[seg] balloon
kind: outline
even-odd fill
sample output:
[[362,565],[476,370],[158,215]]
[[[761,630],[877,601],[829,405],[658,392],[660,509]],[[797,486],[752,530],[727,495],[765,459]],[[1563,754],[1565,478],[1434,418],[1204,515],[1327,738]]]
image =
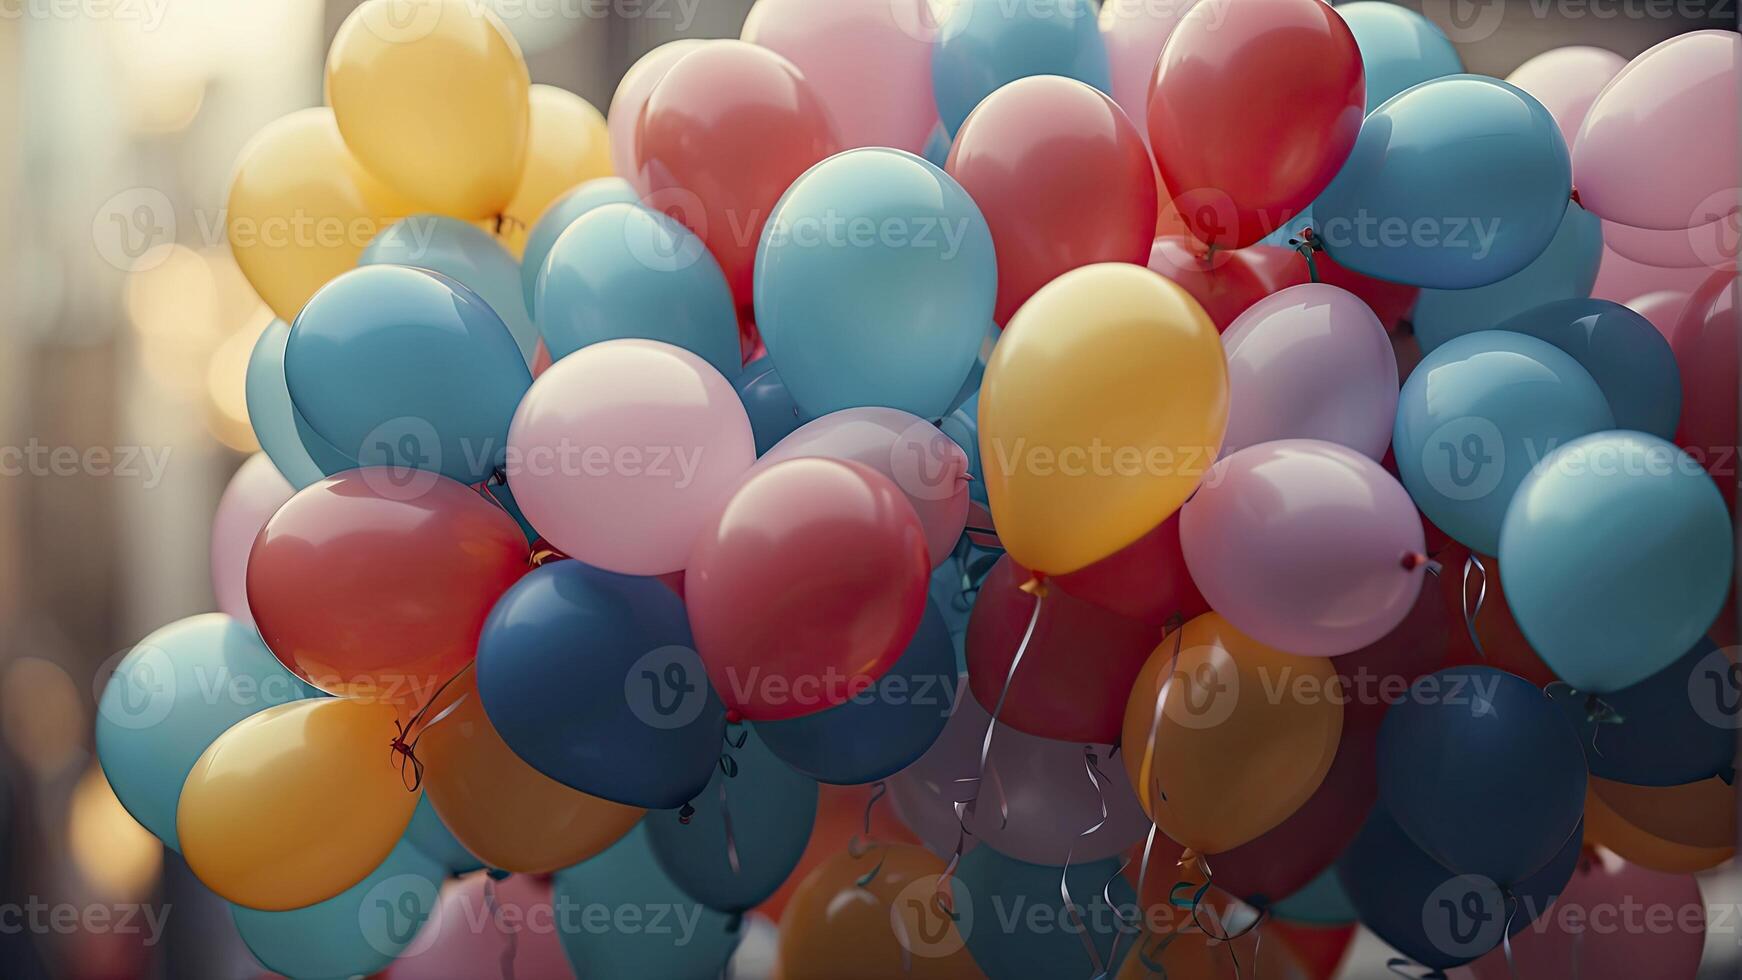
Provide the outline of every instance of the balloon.
[[1451,338],[1477,331],[1498,328],[1504,321],[1546,303],[1590,296],[1604,250],[1600,220],[1576,205],[1568,205],[1556,235],[1545,250],[1520,271],[1500,281],[1469,289],[1422,289],[1411,320],[1424,351],[1432,351]]
[[250,550],[261,527],[295,492],[264,453],[258,453],[245,460],[232,477],[219,501],[212,529],[210,552],[211,581],[219,609],[248,628],[254,624],[246,596],[246,570]]
[[1357,922],[1359,915],[1342,887],[1335,863],[1305,886],[1283,900],[1271,904],[1270,909],[1278,921],[1319,926],[1338,925]]
[[[635,136],[635,167],[646,183],[643,195],[649,205],[681,221],[703,240],[720,264],[740,306],[749,306],[752,299],[752,274],[764,225],[787,189],[802,173],[842,148],[828,111],[805,75],[789,61],[769,49],[738,41],[717,41],[684,54],[655,86],[642,112]],[[721,160],[735,161],[732,166],[720,167]]]
[[1586,804],[1587,839],[1616,853],[1631,863],[1660,872],[1679,874],[1706,870],[1727,861],[1734,854],[1735,846],[1705,848],[1673,842],[1642,830],[1616,814],[1594,790],[1594,779],[1593,788],[1587,793]]
[[551,883],[531,875],[514,875],[498,881],[480,874],[449,885],[440,895],[430,920],[412,947],[394,961],[384,980],[452,980],[457,977],[484,977],[498,975],[511,967],[512,975],[550,980],[568,980],[574,976],[566,959],[557,929],[565,917],[565,909],[555,907]]
[[864,464],[895,483],[919,517],[925,536],[930,563],[934,567],[950,555],[963,531],[968,511],[968,468],[965,453],[936,426],[898,409],[872,408],[843,409],[806,423],[766,452],[756,465],[760,470],[790,459],[812,457],[848,460]]
[[[639,197],[629,182],[621,178],[607,176],[587,181],[562,194],[553,201],[526,233],[524,251],[520,266],[521,286],[526,310],[534,311],[538,277],[553,246],[564,231],[582,216],[609,203],[639,204]],[[535,367],[534,377],[540,373]]]
[[1116,3],[1104,5],[1099,17],[1099,24],[1107,52],[1111,85],[1108,91],[1130,119],[1137,122],[1141,138],[1148,146],[1147,114],[1150,86],[1163,46],[1184,15],[1196,5],[1199,0],[1179,0],[1166,3]]
[[[1531,647],[1507,605],[1504,577],[1498,561],[1483,558],[1485,573],[1471,570],[1467,581],[1464,569],[1472,552],[1455,542],[1437,554],[1444,567],[1440,579],[1443,604],[1453,621],[1449,636],[1451,651],[1445,666],[1492,666],[1520,676],[1538,687],[1544,687],[1561,679],[1541,659]],[[1473,633],[1468,625],[1459,626],[1467,611],[1474,624]]]
[[1702,849],[1734,847],[1736,840],[1736,798],[1730,783],[1717,777],[1679,786],[1665,787],[1636,786],[1593,777],[1590,782],[1592,794],[1610,808],[1619,818],[1646,832],[1678,844]]
[[1181,286],[1200,304],[1219,330],[1225,330],[1256,302],[1275,290],[1262,274],[1261,266],[1264,256],[1253,248],[1209,253],[1201,242],[1184,235],[1166,235],[1153,240],[1147,263],[1148,268]]
[[[1693,228],[1669,231],[1635,228],[1613,222],[1605,222],[1603,232],[1605,243],[1613,250],[1632,259],[1656,266],[1694,268],[1704,268],[1736,263],[1742,240],[1738,235],[1737,214],[1723,214]],[[1710,217],[1739,194],[1731,190],[1726,197],[1720,196],[1715,203],[1697,213],[1697,220]]]
[[1444,76],[1462,73],[1464,68],[1456,49],[1437,25],[1417,12],[1394,4],[1364,0],[1339,5],[1335,11],[1344,21],[1358,46],[1365,75],[1365,112],[1369,113],[1394,96],[1420,83]]
[[[1589,110],[1573,148],[1580,194],[1587,207],[1607,220],[1646,229],[1675,230],[1700,226],[1737,210],[1736,174],[1742,167],[1737,143],[1742,142],[1742,98],[1738,94],[1742,41],[1731,31],[1700,30],[1667,39],[1636,57],[1607,84]],[[1649,182],[1637,179],[1641,173],[1653,174]]]
[[1194,490],[1220,448],[1228,411],[1227,370],[1213,324],[1185,290],[1148,270],[1120,264],[1102,264],[1074,270],[1042,288],[1011,321],[989,360],[978,407],[981,449],[989,498],[1000,538],[1014,560],[1039,573],[1054,575],[1076,571],[1129,545],[1173,513]]
[[1413,607],[1426,573],[1425,546],[1419,517],[1407,493],[1377,463],[1344,446],[1308,439],[1290,439],[1260,444],[1226,457],[1210,471],[1201,490],[1181,509],[1181,540],[1187,566],[1211,607],[1256,641],[1301,656],[1336,656],[1374,643],[1398,625]]
[[200,881],[233,904],[266,911],[297,909],[333,898],[363,879],[391,853],[410,822],[418,797],[403,784],[397,753],[382,751],[395,739],[396,715],[390,704],[339,698],[319,698],[277,705],[243,719],[216,739],[196,761],[181,791],[176,820],[181,852]]
[[1681,407],[1680,375],[1670,345],[1644,317],[1618,304],[1602,300],[1573,299],[1539,305],[1498,324],[1498,329],[1531,335],[1554,345],[1574,358],[1596,381],[1610,406],[1616,427],[1645,432],[1666,439],[1675,435]]
[[1507,603],[1533,647],[1559,676],[1580,691],[1606,693],[1628,687],[1668,666],[1693,646],[1715,619],[1730,588],[1733,555],[1731,528],[1722,498],[1690,457],[1664,440],[1637,432],[1605,432],[1577,439],[1553,451],[1520,485],[1500,535],[1499,557],[1508,571]]
[[752,473],[697,538],[686,571],[686,604],[702,661],[727,706],[752,722],[802,717],[848,701],[890,670],[912,638],[923,614],[930,568],[922,525],[899,488],[886,477],[862,463],[822,458],[791,459]]
[[1737,485],[1735,468],[1738,437],[1736,405],[1739,387],[1739,371],[1735,353],[1738,343],[1738,282],[1735,269],[1715,270],[1689,298],[1671,340],[1682,382],[1683,408],[1681,427],[1677,441],[1695,454],[1695,458],[1712,473],[1727,503],[1734,507]]
[[1400,395],[1393,441],[1401,481],[1426,517],[1455,539],[1484,554],[1497,554],[1501,524],[1520,481],[1554,448],[1586,434],[1613,428],[1613,416],[1599,386],[1576,360],[1543,340],[1507,332],[1480,331],[1454,338],[1431,352],[1405,381]]
[[975,358],[994,310],[997,275],[992,236],[978,206],[950,176],[918,158],[896,150],[873,148],[848,151],[828,160],[801,176],[781,199],[767,227],[757,261],[756,313],[770,356],[797,403],[811,416],[862,405],[884,405],[933,420],[947,414]]
[[[688,897],[661,869],[650,848],[648,832],[638,827],[604,854],[557,874],[554,893],[556,905],[575,909],[577,914],[557,922],[563,946],[576,977],[659,977],[668,980],[713,980],[719,976],[742,936],[734,917],[709,909]],[[652,918],[662,910],[670,912],[657,929]]]
[[758,456],[766,453],[782,440],[803,425],[804,419],[770,359],[766,357],[749,362],[734,380],[733,385],[748,415],[755,437],[755,450]]
[[[1575,831],[1582,811],[1586,774],[1582,750],[1573,728],[1535,686],[1512,674],[1486,667],[1456,667],[1417,680],[1404,700],[1390,709],[1381,728],[1378,749],[1379,794],[1385,808],[1418,847],[1455,874],[1484,876],[1500,886],[1519,885],[1550,862]],[[1507,814],[1504,822],[1489,819],[1496,811]]]
[[353,267],[366,245],[391,218],[408,212],[410,204],[362,170],[345,145],[329,108],[317,107],[291,113],[262,128],[242,150],[228,191],[225,232],[237,264],[254,289],[281,320],[292,321],[310,297],[327,282]]
[[836,853],[805,877],[780,920],[780,963],[783,980],[880,980],[897,975],[918,980],[976,980],[981,977],[954,922],[931,900],[945,870],[945,862],[917,846],[895,843]]
[[922,150],[919,155],[928,162],[941,169],[946,166],[953,142],[940,121],[935,125]]
[[1124,618],[1138,620],[1151,626],[1162,626],[1176,619],[1182,623],[1210,609],[1186,568],[1180,537],[1180,522],[1177,512],[1127,547],[1080,570],[1057,577],[1053,582],[1062,590]]
[[356,465],[309,431],[291,401],[284,373],[284,356],[290,329],[282,320],[274,320],[262,333],[251,354],[245,381],[248,418],[263,451],[294,488],[299,490],[322,479],[327,475]]
[[1160,173],[1193,236],[1221,248],[1241,248],[1255,243],[1313,201],[1342,167],[1361,130],[1365,88],[1361,52],[1343,19],[1318,0],[1207,0],[1188,11],[1171,34],[1155,68],[1147,110],[1148,130]]
[[719,266],[702,243],[679,222],[639,205],[616,203],[596,207],[571,223],[551,248],[538,279],[534,308],[539,330],[557,360],[581,348],[605,340],[639,337],[678,346],[703,358],[724,377],[733,377],[742,366],[737,320],[731,291]]
[[361,266],[384,265],[410,266],[438,273],[474,292],[503,323],[529,365],[534,358],[538,335],[520,289],[520,267],[514,256],[490,234],[466,221],[425,214],[403,219],[386,228],[370,243],[357,262]]
[[[1633,300],[1649,293],[1668,290],[1686,294],[1695,291],[1711,274],[1711,269],[1665,268],[1638,262],[1606,247],[1599,269],[1598,279],[1591,294],[1594,298],[1606,299],[1631,305]],[[1610,230],[1616,227],[1612,222],[1608,224]]]
[[1625,66],[1626,58],[1605,49],[1587,46],[1569,46],[1550,49],[1528,59],[1504,79],[1538,100],[1555,118],[1568,148],[1572,148],[1585,118],[1600,92]]
[[1668,290],[1663,290],[1637,296],[1626,302],[1627,308],[1646,318],[1661,335],[1672,340],[1677,322],[1689,298],[1689,293]]
[[937,26],[931,66],[934,97],[943,127],[953,137],[979,103],[1002,86],[1029,76],[1056,75],[1078,80],[1104,92],[1110,88],[1107,50],[1097,27],[1097,9],[1085,0],[1040,0],[1016,6],[995,0],[957,0]]
[[509,748],[487,716],[474,679],[468,677],[442,703],[456,705],[450,713],[424,730],[418,746],[425,769],[424,790],[444,823],[462,845],[491,868],[514,873],[543,874],[581,862],[605,850],[633,827],[646,811],[580,793],[540,773]]
[[843,147],[886,146],[919,153],[936,122],[931,80],[932,16],[922,0],[840,0],[822,5],[805,0],[764,0],[751,6],[740,35],[744,41],[763,46],[787,58],[809,79],[834,121]]
[[1467,289],[1500,281],[1521,271],[1548,247],[1567,209],[1572,184],[1568,154],[1552,115],[1531,97],[1505,82],[1474,75],[1453,75],[1425,82],[1384,103],[1369,116],[1346,163],[1314,203],[1315,233],[1335,262],[1357,273],[1434,289]]
[[414,943],[422,945],[425,926],[436,907],[444,869],[406,840],[399,842],[379,865],[360,881],[331,898],[308,907],[285,911],[264,911],[233,904],[230,910],[238,933],[254,958],[269,972],[297,978],[336,978],[373,974],[394,964],[394,977],[403,976],[395,960]]
[[1600,696],[1600,702],[1589,699],[1581,692],[1563,687],[1551,689],[1550,694],[1581,733],[1592,775],[1633,785],[1674,786],[1732,773],[1737,728],[1742,726],[1735,713],[1742,696],[1742,669],[1735,668],[1732,658],[1703,637],[1685,655],[1661,671],[1632,686]]
[[248,564],[248,599],[262,638],[285,665],[316,686],[333,693],[372,697],[402,706],[408,716],[427,703],[439,687],[472,662],[480,630],[493,603],[527,570],[527,547],[519,528],[503,510],[466,488],[432,475],[422,491],[407,493],[387,470],[367,469],[332,477],[297,494],[268,521],[255,542]]
[[99,700],[95,725],[96,752],[107,781],[121,803],[136,820],[173,850],[180,850],[175,819],[177,803],[187,776],[205,749],[233,725],[266,708],[319,695],[289,673],[262,644],[250,626],[221,613],[207,613],[170,624],[145,637],[112,669]]
[[905,769],[930,748],[947,725],[957,675],[954,645],[942,614],[929,600],[915,636],[886,675],[844,704],[799,718],[757,724],[756,728],[766,748],[792,769],[821,782],[852,785],[879,781]]
[[561,359],[534,384],[520,404],[508,434],[509,454],[516,461],[507,478],[530,522],[558,549],[591,565],[624,574],[651,575],[683,569],[693,541],[724,504],[754,460],[754,438],[744,410],[726,379],[702,358],[686,350],[652,340],[624,339],[594,343]]
[[[1448,632],[1453,628],[1441,590],[1425,583],[1415,603],[1399,625],[1374,643],[1336,658],[1333,663],[1344,692],[1344,741],[1376,731],[1390,707],[1405,695],[1410,684],[1443,665],[1448,645]],[[1442,580],[1455,577],[1451,572],[1441,572]]]
[[1125,714],[1121,749],[1127,773],[1159,831],[1197,852],[1217,853],[1241,846],[1279,825],[1313,796],[1332,766],[1341,735],[1343,711],[1330,661],[1281,653],[1242,634],[1217,612],[1196,618],[1158,645],[1132,690]]
[[1353,294],[1326,284],[1295,285],[1262,299],[1240,316],[1221,338],[1228,360],[1230,396],[1229,420],[1222,451],[1225,456],[1255,444],[1283,439],[1316,439],[1344,445],[1378,461],[1389,447],[1399,388],[1397,365],[1387,334],[1374,313]]
[[367,169],[426,208],[455,218],[474,219],[500,215],[515,194],[526,156],[530,115],[528,70],[517,44],[495,15],[458,0],[369,0],[350,13],[333,39],[325,66],[325,92],[347,145]]
[[344,274],[312,298],[292,326],[283,361],[292,402],[319,436],[360,463],[435,472],[467,484],[483,482],[503,463],[508,423],[530,382],[527,360],[502,321],[476,292],[434,271],[396,266],[370,266]]
[[578,186],[597,179],[611,178],[614,173],[605,117],[591,103],[577,95],[551,85],[532,85],[529,90],[530,111],[525,162],[518,186],[502,214],[499,230],[505,247],[518,259],[523,256],[529,233],[554,202]]
[[713,690],[704,682],[680,600],[659,581],[611,574],[573,560],[552,562],[531,572],[496,604],[478,642],[477,686],[489,723],[511,752],[548,777],[583,793],[631,806],[667,809],[688,802],[704,788],[720,753],[724,711]]
[[709,43],[712,39],[680,38],[657,45],[641,56],[620,79],[607,111],[609,150],[614,172],[632,184],[639,195],[649,192],[648,175],[639,169],[637,153],[639,121],[643,110],[654,89],[674,64],[685,55]]
[[[814,870],[838,854],[845,852],[862,853],[874,844],[917,843],[891,806],[881,803],[871,807],[872,798],[888,792],[876,784],[844,786],[823,783],[818,785],[819,792],[816,819],[806,848],[793,872],[773,895],[754,910],[754,915],[780,922],[804,879]],[[869,830],[866,821],[868,806],[870,811]]]
[[984,211],[996,249],[999,294],[994,319],[1002,325],[1042,286],[1069,270],[1098,262],[1144,263],[1154,234],[1156,172],[1136,127],[1110,98],[1086,84],[1057,76],[1038,76],[1016,80],[987,96],[957,132],[946,169]]
[[[1135,909],[1135,894],[1120,873],[1120,859],[1073,863],[1067,868],[1026,863],[1001,854],[990,847],[981,847],[964,856],[950,885],[957,929],[975,962],[990,980],[1085,976],[1116,972],[1120,959],[1131,951],[1136,925],[1127,918]],[[947,953],[956,940],[936,928],[939,910],[929,909],[909,934],[919,955]],[[1026,913],[1012,922],[1008,910],[1024,907]],[[929,901],[930,891],[908,900]],[[1069,895],[1070,908],[1064,907],[1062,892]]]
[[458,876],[482,869],[485,864],[458,842],[442,821],[430,800],[429,794],[420,796],[411,821],[405,835],[405,840],[415,846],[419,852],[435,861],[444,868],[449,876]]
[[[1117,740],[1130,687],[1161,636],[1159,628],[1122,617],[1072,596],[1061,587],[1038,599],[1021,587],[1032,575],[1007,557],[1000,559],[981,584],[967,630],[966,648],[970,679],[975,696],[988,711],[1003,701],[998,721],[1018,731],[1061,741],[1110,743]],[[1012,675],[1010,666],[1031,621],[1035,622],[1020,666]],[[1037,619],[1034,615],[1035,602],[1043,604]]]
[[651,813],[644,825],[650,846],[659,865],[685,893],[713,909],[741,913],[761,903],[791,874],[810,837],[817,809],[818,790],[816,781],[791,769],[764,745],[754,729],[746,727],[729,731],[727,751],[708,784],[684,813],[673,811]]

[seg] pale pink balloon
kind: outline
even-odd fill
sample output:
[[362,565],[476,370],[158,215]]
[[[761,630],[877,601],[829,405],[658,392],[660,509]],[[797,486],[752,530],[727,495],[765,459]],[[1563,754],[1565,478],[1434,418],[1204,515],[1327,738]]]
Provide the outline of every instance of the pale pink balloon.
[[1678,230],[1643,229],[1612,222],[1603,222],[1602,233],[1605,245],[1613,251],[1633,260],[1659,267],[1708,269],[1732,263],[1737,259],[1739,233],[1742,229],[1742,212],[1733,212],[1697,227]]
[[1399,391],[1398,367],[1389,336],[1371,309],[1354,294],[1327,284],[1310,283],[1286,288],[1258,301],[1235,320],[1221,337],[1228,360],[1230,409],[1222,456],[1265,442],[1294,438],[1320,439],[1352,448],[1377,461],[1384,456],[1391,437]]
[[1699,287],[1709,275],[1709,270],[1666,268],[1636,261],[1611,249],[1605,248],[1597,279],[1592,292],[1592,297],[1625,304],[1636,297],[1649,293],[1667,290],[1690,293]]
[[624,339],[592,344],[557,361],[535,381],[522,400],[508,433],[507,482],[528,521],[556,548],[590,565],[624,574],[655,575],[683,569],[696,534],[710,524],[756,459],[750,422],[731,384],[702,358],[682,348],[650,340]]
[[269,518],[294,494],[295,490],[264,453],[257,453],[244,461],[232,477],[218,503],[212,527],[210,546],[210,567],[212,586],[219,610],[244,624],[253,625],[245,584],[248,558],[256,537]]
[[1135,123],[1145,142],[1149,143],[1146,120],[1150,85],[1162,49],[1178,22],[1197,4],[1198,0],[1109,0],[1101,6],[1099,25],[1107,49],[1113,98]]
[[1691,875],[1670,875],[1629,864],[1607,851],[1598,851],[1596,856],[1579,867],[1558,899],[1534,921],[1510,940],[1516,971],[1508,965],[1504,951],[1498,948],[1470,964],[1463,972],[1475,980],[1564,977],[1582,980],[1692,980],[1699,972],[1707,929],[1706,909],[1697,880]]
[[1572,151],[1574,182],[1584,207],[1606,220],[1645,229],[1674,230],[1701,226],[1735,211],[1742,162],[1742,37],[1731,31],[1707,30],[1678,35],[1652,47],[1630,62],[1603,90],[1588,112]]
[[760,470],[785,460],[804,457],[823,457],[861,462],[888,477],[908,498],[923,526],[933,567],[950,557],[966,523],[969,500],[968,459],[960,447],[933,424],[906,412],[884,407],[863,407],[836,411],[805,424],[774,445],[756,464]]
[[642,110],[656,85],[683,56],[707,43],[706,39],[687,38],[667,42],[648,51],[625,72],[612,98],[607,115],[607,125],[613,168],[618,176],[628,181],[644,197],[650,189],[635,167],[635,137]]
[[936,29],[928,0],[759,0],[751,8],[741,33],[741,39],[770,49],[798,65],[832,115],[844,149],[868,146],[885,146],[921,153],[937,116],[932,89],[931,58]]
[[1293,439],[1255,445],[1220,460],[1206,475],[1202,486],[1181,509],[1181,536],[1185,561],[1194,581],[1212,608],[1249,637],[1286,653],[1333,657],[1369,645],[1393,630],[1415,604],[1426,572],[1423,525],[1414,504],[1402,486],[1373,460],[1347,447],[1319,440]]
[[492,884],[484,873],[445,883],[433,914],[405,952],[391,964],[385,975],[388,980],[445,980],[507,976],[560,980],[574,976],[561,945],[559,912],[554,906],[549,881],[532,875],[517,874]]
[[1648,320],[1673,345],[1677,325],[1690,297],[1689,292],[1662,290],[1637,297],[1623,304]]
[[1605,49],[1587,46],[1568,46],[1549,50],[1529,59],[1517,68],[1505,80],[1536,98],[1554,117],[1569,148],[1573,145],[1587,113],[1601,91],[1627,64],[1626,58]]

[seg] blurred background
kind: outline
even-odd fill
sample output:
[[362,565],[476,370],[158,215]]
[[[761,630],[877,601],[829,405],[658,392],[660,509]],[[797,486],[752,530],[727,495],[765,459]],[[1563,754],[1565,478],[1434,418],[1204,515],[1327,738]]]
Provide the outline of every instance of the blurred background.
[[[93,760],[90,720],[108,661],[158,625],[214,607],[206,569],[211,517],[227,479],[255,447],[245,416],[243,378],[248,353],[271,316],[238,272],[222,236],[230,167],[250,134],[283,113],[320,103],[323,53],[355,0],[0,0],[0,155],[0,296],[0,616],[0,910],[38,910],[33,918],[0,914],[0,978],[243,977],[258,975],[222,906],[117,805]],[[735,37],[752,0],[477,0],[496,9],[523,45],[534,81],[563,86],[605,109],[617,80],[642,52],[673,37]],[[1468,70],[1501,76],[1542,50],[1570,44],[1596,44],[1630,58],[1666,37],[1701,28],[1736,29],[1734,0],[1424,0],[1405,3],[1439,23],[1460,46]],[[1742,964],[1737,923],[1709,939],[1704,977],[1735,976]],[[168,912],[162,942],[114,926],[135,902]],[[1357,945],[1344,976],[1387,976],[1384,950],[1369,937]],[[1707,901],[1735,903],[1742,895],[1732,873],[1708,880]]]

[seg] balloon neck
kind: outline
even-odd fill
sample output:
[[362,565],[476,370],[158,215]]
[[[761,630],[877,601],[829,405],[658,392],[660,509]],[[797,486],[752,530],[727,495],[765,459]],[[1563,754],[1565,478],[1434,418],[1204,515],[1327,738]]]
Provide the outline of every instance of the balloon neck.
[[728,708],[725,714],[725,720],[728,725],[735,725],[740,724],[743,720],[742,716],[738,709],[734,708]]
[[1048,595],[1049,587],[1045,573],[1031,571],[1029,579],[1020,586],[1020,590],[1039,599],[1043,599]]
[[1425,568],[1429,574],[1438,574],[1441,567],[1438,563],[1433,561],[1421,552],[1410,551],[1405,553],[1400,560],[1400,566],[1407,572],[1413,572],[1419,568]]
[[1576,186],[1570,189],[1569,199],[1571,203],[1583,208],[1582,201],[1578,190]]

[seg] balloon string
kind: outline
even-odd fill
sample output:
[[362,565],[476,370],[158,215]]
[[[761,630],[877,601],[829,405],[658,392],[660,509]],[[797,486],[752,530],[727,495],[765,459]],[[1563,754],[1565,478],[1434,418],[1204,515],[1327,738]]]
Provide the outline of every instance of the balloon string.
[[[862,857],[875,847],[882,846],[872,837],[872,819],[873,811],[877,804],[887,794],[887,783],[879,780],[874,786],[873,791],[864,808],[862,832],[850,837],[847,847],[849,855],[855,859]],[[881,869],[887,857],[887,849],[884,856],[879,859],[876,865],[857,880],[857,885],[862,888],[867,886],[874,880]]]
[[[443,720],[464,703],[470,694],[463,695],[450,703],[434,716],[423,722],[424,716],[454,682],[473,669],[474,661],[469,663],[447,679],[407,722],[402,723],[395,719],[396,734],[390,742],[391,753],[398,756],[402,780],[408,791],[415,792],[420,789],[424,774],[424,765],[414,752],[424,733],[431,727]],[[408,764],[412,771],[408,782],[406,772]]]
[[502,980],[514,980],[514,966],[518,950],[518,928],[510,928],[502,919],[496,888],[497,880],[494,875],[486,875],[483,886],[486,909],[492,922],[505,937],[505,946],[499,958],[499,968]]
[[1168,621],[1164,629],[1163,640],[1171,632],[1175,640],[1174,648],[1157,691],[1149,737],[1145,739],[1144,751],[1139,770],[1138,787],[1148,787],[1151,794],[1152,808],[1160,802],[1166,802],[1167,798],[1154,769],[1155,755],[1155,734],[1159,729],[1163,718],[1166,702],[1181,653],[1183,638],[1183,618],[1177,611]]
[[1508,908],[1508,912],[1502,936],[1502,946],[1505,960],[1512,980],[1520,980],[1510,940],[1514,919],[1517,913],[1520,903],[1517,896],[1508,889],[1505,893],[1505,898]]
[[1316,283],[1321,282],[1314,257],[1314,253],[1324,250],[1322,242],[1315,234],[1312,228],[1308,227],[1303,229],[1298,237],[1289,239],[1288,244],[1303,256],[1307,265],[1311,282]]
[[[1409,959],[1401,957],[1395,957],[1386,962],[1387,969],[1394,974],[1407,980],[1446,980],[1446,975],[1443,971],[1422,966]],[[1409,972],[1412,968],[1422,972]]]
[[[1477,631],[1476,622],[1485,602],[1487,589],[1487,575],[1485,565],[1475,553],[1471,552],[1467,557],[1464,565],[1461,586],[1461,603],[1467,631],[1477,653],[1486,662],[1487,657]],[[1469,597],[1469,583],[1472,570],[1478,574],[1478,590],[1472,607]]]
[[[1094,970],[1092,978],[1099,980],[1107,975],[1108,967],[1103,961],[1083,925],[1080,913],[1072,897],[1068,879],[1074,856],[1074,841],[1067,854],[1060,878],[1060,894],[1065,903],[1066,913],[1070,915],[1087,952]],[[1090,826],[1078,834],[1079,839],[1091,835],[1104,826],[1109,818],[1109,813],[1102,781],[1105,777],[1098,768],[1098,759],[1092,745],[1084,745],[1084,764],[1087,777],[1096,794],[1100,810],[1099,818]],[[1103,885],[1102,896],[1117,917],[1118,911],[1110,896],[1111,879]],[[1121,931],[1117,929],[1106,963],[1116,962],[1116,953]],[[1114,876],[1123,872],[1126,863],[1122,863]]]
[[1182,933],[1175,931],[1158,937],[1149,945],[1139,944],[1137,950],[1138,959],[1144,967],[1162,980],[1167,980],[1168,972],[1166,968],[1157,958],[1164,954],[1166,950]]
[[[727,781],[735,778],[739,772],[739,766],[729,750],[722,752],[719,765],[725,777],[718,785],[718,796],[725,839],[728,862],[734,876],[741,873],[740,860],[727,793]],[[723,736],[730,750],[742,749],[748,738],[749,732],[745,728],[734,741],[730,731]],[[736,726],[735,721],[727,727]]]
[[[959,818],[965,820],[967,814],[976,810],[979,797],[979,789],[988,773],[989,756],[998,722],[1017,673],[1026,654],[1045,604],[1046,586],[1041,581],[1034,593],[1035,601],[1027,626],[1013,657],[984,733],[979,758],[978,775],[972,778],[976,788],[974,797],[965,803],[956,803]],[[993,769],[993,780],[997,785],[1001,828],[1008,825],[1008,800]]]

